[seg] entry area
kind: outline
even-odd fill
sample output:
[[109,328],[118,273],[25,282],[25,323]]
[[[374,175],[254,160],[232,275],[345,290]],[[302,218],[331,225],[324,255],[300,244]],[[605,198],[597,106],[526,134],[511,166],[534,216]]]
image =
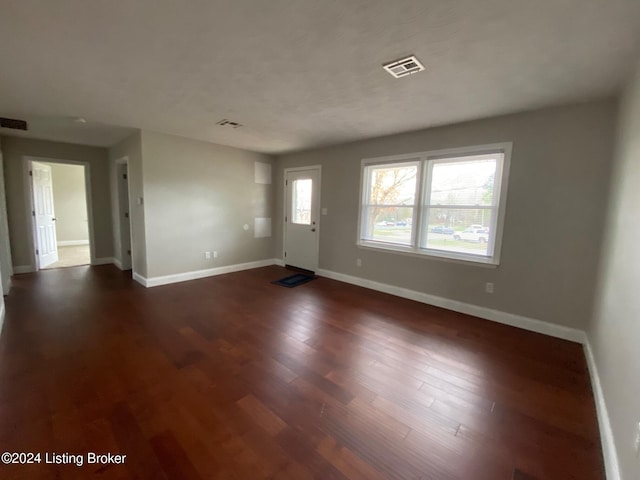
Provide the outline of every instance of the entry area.
[[32,161],[31,168],[34,233],[34,240],[39,269],[50,269],[91,264],[90,241],[88,218],[85,166],[74,164]]

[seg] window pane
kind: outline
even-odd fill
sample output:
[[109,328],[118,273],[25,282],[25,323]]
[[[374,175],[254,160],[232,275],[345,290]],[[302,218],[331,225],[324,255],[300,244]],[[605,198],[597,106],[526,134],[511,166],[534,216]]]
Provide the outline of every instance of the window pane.
[[493,225],[493,209],[447,209],[431,208],[428,212],[428,220],[426,224],[426,230],[423,235],[423,243],[422,248],[426,248],[444,251],[485,256],[491,256],[493,252],[493,235],[491,231],[491,225]]
[[312,179],[300,179],[292,181],[292,223],[298,224],[311,225],[311,208],[312,186]]
[[483,157],[467,161],[452,160],[440,161],[434,161],[429,202],[430,205],[470,205],[489,206],[493,205],[494,182],[498,155],[494,158]]
[[417,172],[417,165],[405,165],[401,166],[381,166],[369,167],[368,171],[370,176],[369,193],[368,195],[369,203],[375,205],[414,205],[415,201],[416,178]]
[[413,207],[384,207],[371,206],[363,208],[364,222],[365,228],[363,234],[363,239],[402,245],[411,245],[412,231]]

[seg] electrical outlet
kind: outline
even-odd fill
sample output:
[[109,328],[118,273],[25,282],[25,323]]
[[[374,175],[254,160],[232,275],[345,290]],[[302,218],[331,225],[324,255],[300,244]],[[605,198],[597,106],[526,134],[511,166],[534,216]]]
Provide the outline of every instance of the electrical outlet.
[[637,426],[636,436],[635,439],[634,446],[636,457],[639,455],[640,451],[640,421]]
[[359,257],[357,260],[356,258],[356,265],[357,267],[361,267],[362,265],[362,261]]
[[211,252],[209,251],[207,251],[204,253],[205,259],[210,259],[211,257]]
[[494,283],[490,282],[486,282],[488,283],[485,283],[485,292],[490,294],[494,293]]
[[218,253],[219,252],[215,251],[213,253],[213,258],[218,258]]

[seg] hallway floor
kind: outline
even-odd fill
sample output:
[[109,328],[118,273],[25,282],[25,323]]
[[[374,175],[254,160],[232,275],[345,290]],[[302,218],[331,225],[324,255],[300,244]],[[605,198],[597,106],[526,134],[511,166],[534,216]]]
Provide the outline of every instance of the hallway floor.
[[90,264],[90,250],[89,245],[81,245],[77,246],[58,246],[58,261],[44,268],[45,269],[51,269],[76,266],[86,265]]

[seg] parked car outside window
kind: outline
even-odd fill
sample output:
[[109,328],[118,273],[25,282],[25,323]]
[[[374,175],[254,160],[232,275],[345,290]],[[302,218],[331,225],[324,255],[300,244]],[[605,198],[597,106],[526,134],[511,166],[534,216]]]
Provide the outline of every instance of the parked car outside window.
[[433,233],[446,234],[453,234],[456,232],[453,228],[440,225],[441,226],[438,226],[432,227],[430,231]]
[[469,241],[474,242],[487,243],[489,239],[489,229],[481,226],[474,225],[474,226],[469,227],[463,231],[454,234],[454,239],[457,240]]

